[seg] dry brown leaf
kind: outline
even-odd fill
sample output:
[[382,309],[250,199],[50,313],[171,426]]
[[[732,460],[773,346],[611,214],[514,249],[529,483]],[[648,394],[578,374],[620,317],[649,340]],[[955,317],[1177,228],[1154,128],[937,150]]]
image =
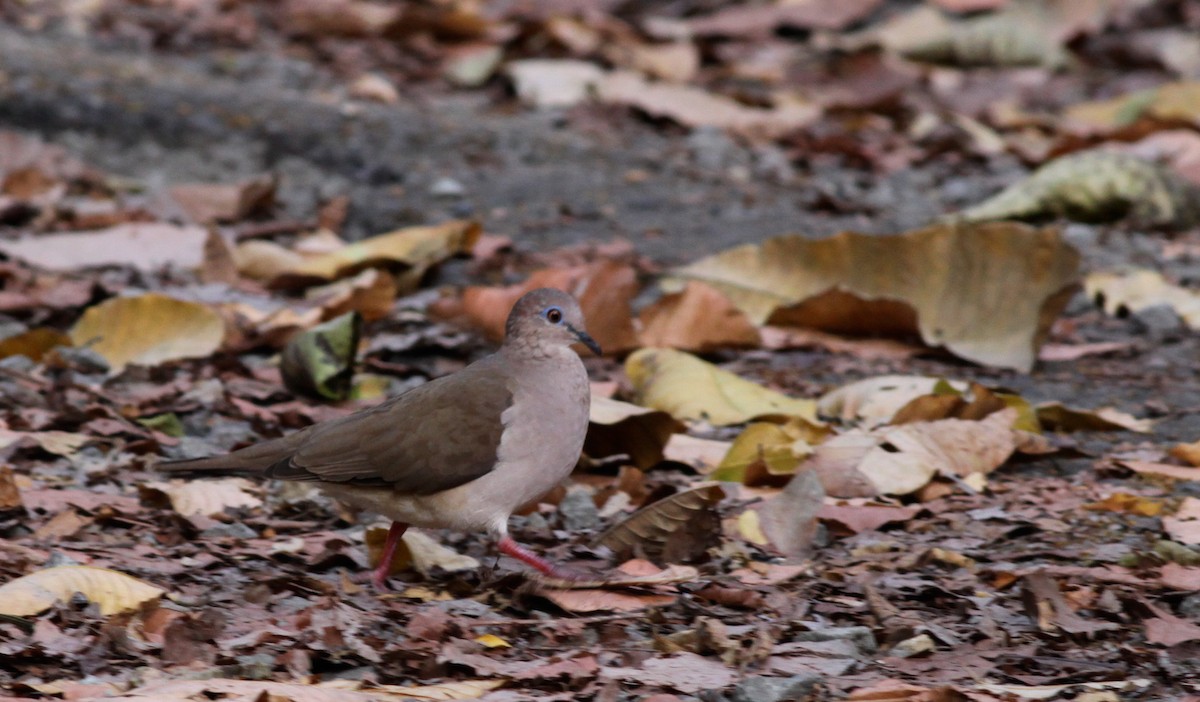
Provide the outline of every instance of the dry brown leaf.
[[[592,543],[593,547],[607,546],[620,558],[635,556],[672,562],[697,555],[686,551],[707,549],[707,539],[703,538],[706,531],[715,535],[715,507],[724,497],[724,491],[717,483],[702,483],[692,488],[650,504],[602,533]],[[700,543],[676,543],[680,537],[697,537]]]
[[771,350],[780,350],[804,348],[820,348],[835,353],[843,353],[867,360],[905,360],[927,352],[924,347],[891,339],[849,338],[812,329],[773,326],[767,325],[759,329],[762,347]]
[[1036,229],[1013,222],[963,225],[944,224],[889,237],[844,233],[819,241],[797,236],[776,237],[758,245],[745,245],[711,256],[672,272],[677,280],[702,280],[719,289],[755,323],[783,323],[845,333],[866,334],[918,333],[931,346],[941,345],[962,358],[981,363],[1030,370],[1038,347],[1075,289],[1080,255],[1053,229]]
[[113,298],[87,309],[69,332],[74,346],[88,346],[105,358],[114,374],[120,372],[126,365],[134,364],[151,366],[175,360],[208,356],[220,348],[226,330],[220,314],[205,305],[179,300],[155,293],[150,293],[136,297]]
[[504,287],[469,287],[464,290],[459,301],[446,304],[437,312],[444,317],[462,317],[497,342],[503,338],[505,321],[515,301],[528,291],[543,287],[555,288],[572,293],[579,301],[589,331],[607,354],[615,354],[638,347],[630,303],[637,290],[636,274],[630,265],[613,261],[599,261],[591,264],[562,268],[550,268],[535,272],[522,284]]
[[16,510],[23,509],[24,505],[14,474],[11,468],[3,465],[0,469],[0,513]]
[[1193,497],[1185,497],[1173,516],[1162,517],[1163,530],[1176,542],[1189,545],[1200,544],[1200,499]]
[[584,453],[593,458],[601,458],[621,454],[628,455],[631,463],[638,468],[647,469],[662,460],[664,449],[673,434],[683,431],[685,427],[666,413],[611,399],[593,392],[590,408],[589,427],[584,447]]
[[1105,100],[1080,103],[1066,109],[1063,114],[1064,127],[1084,135],[1097,135],[1109,133],[1125,127],[1129,127],[1141,120],[1151,120],[1164,123],[1189,123],[1200,126],[1200,82],[1186,82],[1166,83],[1150,89],[1142,90]]
[[809,554],[818,531],[818,513],[823,505],[825,493],[819,474],[810,469],[799,469],[781,494],[764,502],[757,509],[763,533],[774,548],[789,558],[798,558]]
[[277,179],[271,174],[236,184],[193,183],[176,185],[169,188],[170,195],[193,223],[205,225],[221,222],[236,222],[256,213],[269,209],[273,205]]
[[415,287],[421,276],[430,267],[452,256],[469,252],[480,235],[481,229],[477,223],[464,220],[455,220],[438,225],[409,227],[356,242],[331,252],[309,258],[272,281],[272,287],[302,287],[353,275],[367,268],[376,267],[402,267],[407,286],[402,286],[402,292]]
[[322,318],[328,320],[352,311],[359,313],[364,321],[371,322],[385,318],[391,313],[398,291],[394,277],[385,271],[374,269],[367,269],[352,277],[336,281],[327,285],[308,289],[304,297],[321,305],[322,309]]
[[791,398],[752,382],[681,351],[651,348],[640,350],[630,355],[625,364],[626,373],[632,382],[639,404],[665,411],[679,419],[702,419],[716,425],[739,424],[756,418],[771,417],[797,417],[816,424],[816,404],[813,400]]
[[719,660],[687,652],[680,652],[667,657],[649,657],[638,668],[623,668],[601,667],[601,679],[630,681],[640,685],[668,688],[691,695],[706,690],[717,690],[733,684],[736,679],[735,671]]
[[1162,476],[1178,480],[1200,481],[1200,469],[1155,462],[1126,460],[1118,463],[1140,474]]
[[537,593],[567,611],[578,613],[589,613],[601,611],[623,612],[636,611],[652,607],[662,607],[674,604],[677,598],[673,595],[652,593],[634,593],[600,589],[542,589]]
[[288,0],[283,5],[281,25],[288,34],[322,37],[327,36],[361,37],[380,35],[388,28],[400,21],[404,14],[404,7],[400,5],[391,5],[363,0]]
[[921,511],[921,507],[888,505],[860,500],[851,500],[837,504],[823,504],[817,512],[817,517],[823,521],[837,523],[854,534],[877,529],[886,524],[897,522],[906,522]]
[[1178,443],[1169,450],[1169,455],[1175,458],[1183,461],[1193,467],[1200,466],[1200,441],[1188,443]]
[[682,292],[668,294],[641,312],[638,317],[641,327],[639,339],[642,346],[675,348],[692,351],[706,351],[723,347],[757,346],[760,342],[759,332],[749,321],[721,292],[700,281],[689,281]]
[[1085,294],[1102,306],[1106,313],[1114,316],[1135,313],[1153,306],[1166,305],[1172,308],[1187,324],[1190,329],[1200,329],[1200,293],[1169,282],[1161,273],[1150,268],[1116,272],[1111,271],[1090,273],[1084,280]]
[[150,494],[157,493],[167,500],[175,511],[184,516],[200,516],[211,517],[224,514],[227,509],[254,508],[262,505],[262,499],[255,494],[260,492],[252,482],[244,478],[228,477],[228,478],[196,480],[176,480],[168,482],[150,482],[140,486],[142,490]]
[[35,266],[49,270],[70,270],[106,266],[130,266],[145,271],[154,271],[165,266],[193,269],[202,265],[208,232],[202,227],[139,222],[121,224],[102,230],[45,235],[0,243],[0,250],[7,255],[24,260]]
[[630,105],[654,117],[671,119],[687,127],[714,127],[753,136],[778,136],[809,125],[819,117],[822,111],[819,106],[805,103],[786,102],[773,108],[759,108],[749,107],[729,98],[709,92],[697,87],[667,83],[649,82],[636,73],[628,71],[613,71],[597,81],[594,88],[599,99],[606,102]]
[[1165,163],[1177,174],[1193,184],[1200,185],[1200,134],[1189,130],[1166,130],[1153,133],[1137,142],[1131,143],[1118,142],[1106,144],[1104,148],[1131,154],[1148,161]]
[[67,601],[76,593],[82,593],[89,601],[98,605],[102,615],[106,616],[135,608],[143,603],[160,597],[164,590],[117,571],[87,566],[59,566],[38,571],[0,585],[0,614],[19,616],[35,616],[60,601]]
[[840,30],[867,17],[882,4],[882,0],[808,0],[801,2],[784,2],[738,5],[727,7],[710,14],[688,20],[687,28],[697,36],[721,36],[743,38],[764,38],[772,34],[779,27],[806,29]]
[[1069,635],[1092,636],[1099,632],[1118,629],[1122,626],[1114,622],[1093,621],[1085,619],[1075,612],[1061,592],[1056,582],[1043,572],[1039,571],[1023,576],[1022,596],[1026,611],[1041,631],[1049,633],[1063,632]]
[[0,359],[18,355],[24,356],[36,362],[41,362],[46,353],[56,347],[63,346],[68,347],[72,346],[70,337],[55,329],[47,327],[40,327],[0,340]]
[[263,282],[269,282],[302,265],[306,259],[303,255],[271,241],[259,240],[251,240],[239,243],[233,253],[235,264],[240,274],[249,278]]

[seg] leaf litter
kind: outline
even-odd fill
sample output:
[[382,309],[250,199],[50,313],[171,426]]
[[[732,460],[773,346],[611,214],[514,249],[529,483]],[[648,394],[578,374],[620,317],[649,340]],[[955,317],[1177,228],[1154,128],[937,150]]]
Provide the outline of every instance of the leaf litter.
[[[111,0],[69,6],[29,3],[2,11],[28,28],[66,23],[80,31],[155,38],[165,51],[268,40],[341,76],[332,96],[349,109],[437,88],[516,85],[487,95],[508,110],[564,109],[564,124],[642,120],[664,134],[721,128],[751,147],[775,144],[788,164],[822,189],[812,209],[870,214],[881,204],[824,182],[844,162],[867,180],[905,167],[931,174],[931,194],[982,168],[1019,194],[974,210],[978,187],[939,199],[947,217],[1109,219],[1100,238],[1012,224],[935,224],[887,238],[845,233],[814,242],[783,222],[775,239],[705,258],[683,251],[669,270],[627,254],[525,253],[515,225],[505,246],[484,245],[479,225],[459,218],[353,241],[341,237],[346,204],[325,203],[318,224],[281,222],[274,175],[225,183],[174,183],[175,213],[37,138],[0,136],[0,220],[8,228],[0,307],[16,321],[1,376],[6,472],[0,474],[0,589],[45,579],[30,607],[0,620],[0,681],[12,694],[127,699],[520,699],[524,698],[775,699],[815,694],[848,699],[1168,698],[1195,680],[1197,525],[1189,394],[1191,340],[1169,326],[1168,307],[1186,324],[1197,242],[1189,228],[1196,90],[1183,43],[1166,41],[1155,15],[1100,3],[946,2],[896,9],[880,2],[689,5],[652,12],[602,5],[585,12],[440,3],[396,7],[352,1],[137,6]],[[563,589],[500,569],[478,535],[406,534],[405,589],[379,598],[361,583],[380,533],[368,520],[305,490],[232,481],[168,483],[148,468],[158,455],[195,456],[279,435],[461,367],[485,342],[430,322],[431,311],[495,336],[512,299],[537,284],[577,292],[612,358],[587,362],[610,389],[594,406],[592,436],[571,490],[547,494],[512,522],[518,537],[589,572],[638,556],[602,588]],[[290,392],[275,358],[291,339],[352,310],[364,316],[363,343],[348,343],[338,367],[362,393],[334,404]],[[1113,240],[1130,241],[1122,257],[1159,275],[1134,291],[1102,278]],[[445,260],[472,255],[463,293],[427,291]],[[1106,61],[1143,61],[1127,84],[1098,79]],[[520,64],[534,59],[557,85],[530,87]],[[753,199],[753,179],[732,167],[721,182]],[[1072,296],[1081,277],[1110,317]],[[120,306],[154,296],[173,301],[122,312]],[[1185,36],[1197,20],[1183,12],[1170,19]],[[187,680],[208,664],[218,677]]]

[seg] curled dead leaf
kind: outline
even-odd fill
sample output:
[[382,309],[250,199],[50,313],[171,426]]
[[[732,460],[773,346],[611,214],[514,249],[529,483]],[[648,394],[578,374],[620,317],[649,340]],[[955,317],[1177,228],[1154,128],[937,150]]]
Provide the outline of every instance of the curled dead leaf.
[[641,327],[639,339],[642,346],[675,348],[692,351],[705,351],[723,347],[756,346],[760,343],[759,332],[741,312],[720,291],[700,281],[689,281],[682,292],[668,294],[641,312],[639,316]]
[[144,495],[156,493],[167,500],[175,511],[184,516],[200,516],[211,517],[224,514],[227,509],[252,508],[260,506],[263,502],[256,494],[258,490],[254,484],[245,478],[231,477],[227,478],[198,480],[179,480],[168,482],[152,482],[139,486]]

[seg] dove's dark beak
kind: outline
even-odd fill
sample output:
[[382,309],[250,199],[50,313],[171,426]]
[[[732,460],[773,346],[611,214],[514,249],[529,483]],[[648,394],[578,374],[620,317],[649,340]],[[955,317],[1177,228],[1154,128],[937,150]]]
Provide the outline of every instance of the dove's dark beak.
[[600,346],[587,332],[577,329],[570,325],[567,325],[569,330],[575,335],[578,340],[586,346],[597,356],[602,356],[602,351]]

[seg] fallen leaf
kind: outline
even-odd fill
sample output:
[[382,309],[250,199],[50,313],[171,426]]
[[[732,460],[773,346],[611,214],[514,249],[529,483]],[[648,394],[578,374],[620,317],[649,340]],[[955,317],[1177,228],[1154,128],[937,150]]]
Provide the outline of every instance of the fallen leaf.
[[352,388],[352,379],[362,327],[362,318],[357,312],[352,311],[310,329],[292,338],[283,350],[280,361],[280,373],[286,387],[297,394],[340,402],[348,397]]
[[654,657],[646,659],[638,668],[624,668],[602,667],[600,671],[601,679],[628,681],[644,686],[663,687],[690,694],[727,687],[735,681],[735,672],[718,660],[687,652],[680,652],[667,657]]
[[1162,517],[1163,530],[1175,541],[1183,544],[1192,545],[1200,544],[1200,498],[1190,497],[1185,497],[1173,516]]
[[1099,622],[1085,619],[1075,612],[1063,596],[1056,582],[1043,572],[1039,571],[1023,576],[1022,597],[1027,614],[1033,619],[1041,631],[1049,633],[1061,632],[1071,635],[1082,635],[1087,638],[1103,631],[1111,631],[1121,628],[1119,624],[1111,622]]
[[329,36],[352,37],[377,36],[401,20],[404,14],[404,6],[396,6],[362,0],[288,0],[282,5],[281,26],[288,34],[307,36]]
[[1109,314],[1114,316],[1132,314],[1156,305],[1166,305],[1172,308],[1187,324],[1190,329],[1200,329],[1200,293],[1169,282],[1160,272],[1148,268],[1117,272],[1094,272],[1085,277],[1084,286],[1087,296],[1095,301]]
[[399,93],[395,85],[385,77],[377,73],[366,73],[355,79],[348,88],[348,96],[355,99],[377,102],[383,104],[395,104],[399,99]]
[[1113,408],[1102,408],[1094,411],[1071,408],[1056,402],[1038,404],[1034,409],[1039,423],[1048,431],[1070,432],[1075,431],[1108,431],[1121,430],[1148,433],[1153,430],[1153,420],[1136,418]]
[[1200,126],[1200,82],[1186,81],[1162,84],[1145,90],[1140,90],[1109,99],[1078,103],[1063,110],[1064,127],[1078,134],[1090,136],[1103,135],[1120,129],[1134,126],[1137,122],[1145,120],[1168,124],[1182,122]]
[[24,505],[21,498],[21,494],[15,480],[14,474],[11,468],[3,465],[0,469],[0,513],[24,509]]
[[149,699],[164,702],[188,702],[199,699],[220,699],[226,702],[376,702],[383,700],[416,700],[446,702],[454,700],[477,699],[504,685],[504,680],[462,680],[422,686],[380,685],[354,680],[333,680],[316,686],[299,683],[244,680],[217,678],[202,680],[175,679],[151,684],[130,690],[123,695],[110,698],[113,702],[144,702]]
[[760,342],[759,333],[740,310],[733,306],[721,292],[700,281],[689,281],[682,292],[668,294],[641,312],[639,316],[640,327],[639,340],[642,346],[674,348],[692,351],[705,351],[725,347],[757,346]]
[[1200,221],[1200,190],[1162,165],[1132,155],[1103,150],[1092,150],[1063,156],[1041,167],[1027,178],[1012,185],[991,198],[962,212],[959,216],[963,221],[976,222],[995,220],[1061,216],[1080,221],[1108,221],[1128,216],[1139,225],[1184,228]]
[[615,71],[601,77],[593,86],[600,101],[628,105],[657,118],[666,118],[688,127],[710,127],[724,129],[751,136],[779,136],[809,125],[819,117],[822,111],[819,106],[807,103],[786,102],[769,108],[748,107],[734,100],[696,87],[662,82],[649,82],[637,73],[630,71]]
[[681,463],[691,467],[701,474],[711,473],[721,462],[731,446],[730,442],[699,438],[684,434],[674,434],[668,441],[663,451],[664,460]]
[[1121,341],[1114,342],[1100,342],[1068,345],[1062,344],[1046,344],[1039,350],[1038,360],[1046,362],[1058,362],[1073,361],[1087,356],[1098,355],[1105,355],[1122,351],[1126,351],[1134,347],[1133,342]]
[[674,604],[677,598],[672,595],[648,593],[634,593],[600,589],[540,589],[538,593],[566,611],[577,613],[589,613],[603,611],[622,612],[637,611],[652,607],[664,607]]
[[516,94],[521,101],[538,108],[567,107],[580,103],[588,97],[593,89],[605,77],[605,72],[601,67],[589,62],[571,59],[542,59],[534,58],[507,62],[505,71],[513,83]]
[[865,457],[859,469],[877,488],[881,494],[906,494],[920,488],[936,474],[966,478],[974,474],[986,475],[1005,463],[1021,442],[1013,427],[1019,413],[1012,409],[1004,409],[978,421],[948,419],[924,423],[916,423],[880,430],[881,445]]
[[[429,577],[435,568],[445,572],[454,572],[478,569],[480,564],[476,559],[448,548],[421,531],[410,529],[402,536],[390,567],[389,574],[401,573],[411,567],[424,576]],[[378,566],[381,559],[388,528],[371,528],[366,531],[365,539],[372,567]]]
[[19,616],[34,616],[53,606],[56,602],[67,601],[76,593],[82,593],[89,601],[98,605],[102,615],[106,616],[135,608],[143,603],[160,597],[166,591],[117,571],[87,566],[59,566],[41,570],[0,585],[0,614]]
[[1168,452],[1170,456],[1179,460],[1183,461],[1193,467],[1200,466],[1200,441],[1188,443],[1179,443],[1172,447]]
[[106,266],[131,266],[139,270],[151,272],[167,266],[191,269],[199,267],[204,262],[204,251],[208,233],[203,227],[138,222],[121,224],[103,230],[45,235],[0,243],[0,250],[7,255],[24,260],[35,266],[49,270],[73,270]]
[[274,176],[268,175],[236,184],[204,183],[190,183],[171,186],[167,191],[193,223],[204,225],[220,222],[236,222],[254,214],[268,210],[273,204],[277,182]]
[[[593,540],[592,547],[608,546],[619,559],[634,556],[676,562],[695,557],[709,545],[706,535],[715,536],[715,507],[726,495],[717,483],[703,483],[694,487],[649,504],[607,530]],[[680,537],[697,539],[696,543],[681,541]]]
[[844,353],[866,360],[905,360],[927,352],[924,347],[890,339],[849,338],[816,330],[793,327],[781,327],[768,325],[759,329],[762,347],[771,350],[780,350],[804,348],[820,348],[835,353]]
[[1122,460],[1119,464],[1128,468],[1139,474],[1161,476],[1179,480],[1200,481],[1200,469],[1161,463],[1156,463],[1148,461]]
[[634,466],[644,470],[662,461],[664,448],[673,435],[686,427],[666,413],[597,395],[593,392],[590,408],[589,427],[584,446],[584,454],[594,458],[601,458],[621,454],[627,455]]
[[773,547],[790,558],[803,557],[811,552],[818,530],[818,513],[822,506],[825,494],[819,475],[810,469],[800,469],[779,495],[766,501],[757,508],[763,532]]
[[152,366],[174,360],[209,356],[220,348],[225,332],[224,324],[219,314],[207,306],[172,298],[156,293],[137,296],[112,298],[87,309],[69,332],[74,346],[88,346],[106,359],[115,375],[130,364]]
[[357,312],[365,322],[377,321],[388,317],[392,312],[395,299],[398,291],[394,277],[386,272],[375,269],[367,269],[353,277],[339,280],[327,285],[308,289],[304,297],[321,305],[323,318],[330,319],[351,312]]
[[702,419],[716,425],[739,424],[756,418],[773,417],[797,417],[816,423],[815,401],[791,398],[716,367],[690,354],[669,349],[642,349],[630,355],[625,364],[626,373],[632,382],[639,404],[665,411],[680,419]]
[[671,287],[671,281],[702,280],[720,290],[756,324],[767,322],[856,334],[918,334],[930,346],[943,346],[960,357],[980,363],[1029,370],[1050,326],[1075,290],[1080,255],[1053,229],[1037,229],[1014,223],[956,225],[944,224],[889,237],[845,233],[819,240],[787,235],[721,252],[674,271],[663,286]]
[[1143,496],[1120,492],[1116,492],[1109,495],[1102,500],[1084,505],[1084,509],[1095,511],[1105,511],[1132,514],[1151,517],[1157,516],[1164,510],[1165,506],[1161,500],[1157,500]]
[[1164,609],[1148,603],[1144,603],[1155,616],[1143,621],[1146,631],[1146,639],[1148,643],[1164,645],[1169,647],[1190,641],[1200,640],[1200,626],[1193,622],[1176,616]]
[[914,506],[898,506],[867,502],[856,504],[847,503],[822,505],[816,515],[822,521],[833,522],[844,527],[854,534],[875,530],[887,524],[907,521],[919,513],[922,508]]
[[1041,66],[1056,68],[1065,65],[1068,57],[1061,41],[1065,38],[1059,25],[1062,19],[1064,3],[1049,0],[1045,2],[1014,2],[998,12],[951,22],[945,25],[942,33],[897,47],[905,57],[917,60],[966,66]]
[[696,36],[718,36],[742,38],[764,38],[772,34],[780,27],[811,30],[819,29],[840,30],[866,18],[882,4],[882,0],[808,0],[803,2],[788,2],[729,6],[687,21],[687,28]]
[[150,482],[139,486],[144,494],[158,493],[167,500],[175,511],[184,516],[198,516],[211,517],[225,514],[227,509],[254,508],[262,505],[262,500],[254,494],[258,491],[253,483],[244,478],[229,477],[217,479],[180,480],[168,482]]
[[0,340],[0,359],[18,355],[24,356],[36,362],[41,362],[46,354],[53,349],[60,346],[71,347],[70,337],[55,329],[44,327],[38,327]]
[[817,409],[820,416],[835,418],[844,423],[854,423],[870,428],[891,422],[896,413],[917,398],[933,394],[941,384],[960,394],[968,389],[968,385],[960,381],[950,381],[940,378],[924,376],[886,375],[868,378],[847,384],[826,393],[817,400]]
[[764,423],[752,423],[736,438],[716,470],[708,477],[712,480],[738,482],[751,486],[768,484],[780,487],[787,483],[797,467],[813,451],[812,444],[817,443],[825,437],[828,430],[794,419],[784,424]]
[[272,287],[285,288],[302,287],[353,275],[370,267],[401,267],[406,285],[399,285],[401,294],[415,288],[424,272],[434,265],[452,256],[469,252],[480,235],[480,226],[476,223],[464,220],[455,220],[438,225],[409,227],[353,243],[331,252],[306,259],[272,281]]
[[509,642],[502,638],[493,634],[486,634],[475,638],[474,640],[489,649],[498,648],[510,648],[513,646]]

